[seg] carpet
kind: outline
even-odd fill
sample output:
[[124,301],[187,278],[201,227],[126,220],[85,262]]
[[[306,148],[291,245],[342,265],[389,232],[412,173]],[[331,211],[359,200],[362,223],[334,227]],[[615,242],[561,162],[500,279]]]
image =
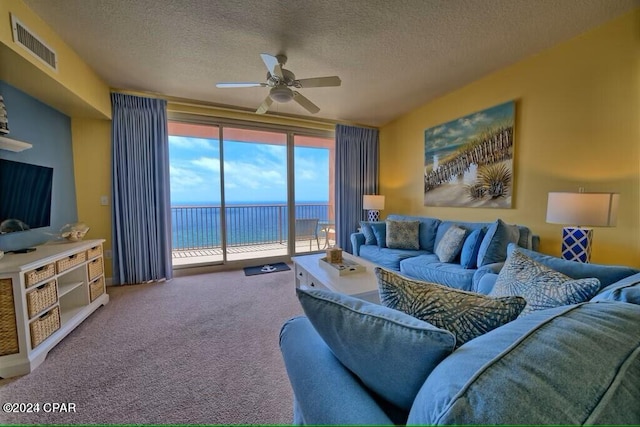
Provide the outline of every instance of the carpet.
[[244,268],[244,272],[246,276],[250,276],[270,273],[290,270],[289,266],[283,262],[278,263],[263,265],[248,267]]
[[0,424],[290,424],[292,420],[292,392],[279,347],[279,331],[285,320],[303,313],[294,292],[294,275],[292,271],[279,274],[269,274],[248,278],[239,270],[179,277],[167,282],[106,288],[112,300],[91,315],[53,349],[42,364],[30,374],[0,381],[1,402],[75,402],[76,412],[0,413]]

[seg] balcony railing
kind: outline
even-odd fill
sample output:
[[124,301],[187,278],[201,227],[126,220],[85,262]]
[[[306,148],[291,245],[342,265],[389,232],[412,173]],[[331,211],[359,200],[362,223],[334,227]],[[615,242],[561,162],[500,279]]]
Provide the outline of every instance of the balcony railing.
[[[226,206],[225,211],[227,247],[235,247],[277,243],[286,244],[288,237],[288,208],[286,204],[236,204]],[[183,251],[203,249],[219,249],[222,245],[222,232],[221,207],[216,205],[203,205],[199,206],[172,206],[171,210],[172,228],[172,251]],[[330,205],[318,203],[295,204],[295,218],[318,218],[323,221],[329,218]]]

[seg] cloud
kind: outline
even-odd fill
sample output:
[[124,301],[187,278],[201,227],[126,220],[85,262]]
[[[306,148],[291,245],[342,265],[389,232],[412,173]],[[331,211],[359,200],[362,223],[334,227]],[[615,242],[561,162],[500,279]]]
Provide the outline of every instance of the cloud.
[[171,184],[172,190],[187,189],[191,187],[195,187],[199,186],[205,182],[204,178],[199,174],[191,169],[174,165],[170,165],[170,170]]
[[481,112],[462,118],[458,120],[458,124],[464,127],[469,128],[481,123],[489,121],[490,119],[485,113]]
[[219,158],[211,157],[200,157],[200,158],[190,161],[192,165],[200,168],[219,173],[220,171],[220,162]]

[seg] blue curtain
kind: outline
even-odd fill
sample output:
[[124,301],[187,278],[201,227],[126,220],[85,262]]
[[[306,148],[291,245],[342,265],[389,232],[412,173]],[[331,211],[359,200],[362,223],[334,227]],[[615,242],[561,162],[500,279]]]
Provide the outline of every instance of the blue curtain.
[[336,231],[337,245],[348,252],[352,252],[350,235],[358,229],[360,220],[364,219],[363,202],[363,194],[377,194],[378,188],[379,138],[379,133],[377,129],[341,125],[337,125],[335,130],[336,150]]
[[169,181],[168,126],[165,100],[144,98],[112,92],[112,162],[113,220],[113,284],[133,284],[172,278],[171,253],[171,227]]

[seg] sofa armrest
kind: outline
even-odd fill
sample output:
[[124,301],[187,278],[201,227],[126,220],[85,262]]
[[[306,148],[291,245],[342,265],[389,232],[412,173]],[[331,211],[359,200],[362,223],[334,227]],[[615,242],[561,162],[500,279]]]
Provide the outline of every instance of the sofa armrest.
[[394,423],[370,393],[364,388],[359,380],[343,365],[336,358],[306,317],[297,317],[285,322],[280,333],[280,345],[287,373],[293,389],[295,404],[295,419],[296,423],[333,425],[358,424],[390,425]]
[[477,269],[473,276],[472,291],[484,294],[488,294],[492,289],[498,274],[504,265],[503,261],[498,263],[493,263],[485,265]]
[[352,247],[352,254],[359,257],[360,247],[365,244],[365,238],[364,234],[359,232],[356,232],[351,234],[350,238]]

